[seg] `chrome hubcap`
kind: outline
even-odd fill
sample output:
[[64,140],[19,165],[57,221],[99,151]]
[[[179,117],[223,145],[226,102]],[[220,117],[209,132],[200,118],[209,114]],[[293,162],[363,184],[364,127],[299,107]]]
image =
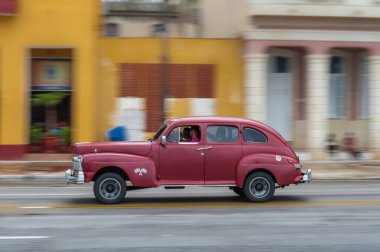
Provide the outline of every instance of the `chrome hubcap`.
[[116,179],[110,178],[102,181],[100,185],[100,193],[104,198],[109,199],[111,200],[116,198],[120,195],[121,191],[121,184]]
[[262,177],[256,177],[258,178],[254,178],[250,183],[249,188],[252,195],[257,198],[263,198],[267,196],[270,190],[270,185],[267,179],[266,179]]

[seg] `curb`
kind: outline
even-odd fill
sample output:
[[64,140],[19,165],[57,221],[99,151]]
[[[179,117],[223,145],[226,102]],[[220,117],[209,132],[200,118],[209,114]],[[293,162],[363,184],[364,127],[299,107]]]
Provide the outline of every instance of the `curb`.
[[15,174],[0,175],[0,182],[59,182],[66,183],[64,175],[64,173],[56,173],[52,174],[25,174],[21,175]]
[[[15,175],[17,174],[0,175],[0,182],[37,182],[35,183],[42,182],[52,182],[62,184],[62,183],[66,184],[64,173],[56,173],[52,174],[33,174]],[[352,176],[343,174],[341,175],[331,175],[333,176],[327,175],[317,174],[313,174],[311,184],[314,180],[319,181],[348,181],[353,180],[351,181],[358,180],[380,180],[380,176]]]

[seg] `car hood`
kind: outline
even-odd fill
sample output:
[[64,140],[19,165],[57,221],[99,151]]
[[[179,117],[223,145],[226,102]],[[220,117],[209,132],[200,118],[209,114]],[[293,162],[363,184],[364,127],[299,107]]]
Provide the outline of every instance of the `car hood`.
[[79,143],[75,144],[74,154],[81,155],[89,153],[117,153],[132,154],[141,156],[145,156],[149,154],[152,148],[151,142],[147,141],[142,142],[138,141],[130,141],[126,142],[106,142],[84,143]]

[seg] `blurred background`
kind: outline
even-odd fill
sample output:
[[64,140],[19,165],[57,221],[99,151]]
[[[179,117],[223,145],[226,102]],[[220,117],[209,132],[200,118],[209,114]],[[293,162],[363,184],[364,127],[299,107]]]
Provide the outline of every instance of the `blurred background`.
[[78,142],[116,140],[147,140],[166,118],[211,115],[246,117],[267,123],[277,130],[296,150],[301,159],[316,160],[334,158],[380,159],[380,1],[375,0],[104,0],[0,0],[0,160],[30,159],[41,153],[70,153],[72,144]]

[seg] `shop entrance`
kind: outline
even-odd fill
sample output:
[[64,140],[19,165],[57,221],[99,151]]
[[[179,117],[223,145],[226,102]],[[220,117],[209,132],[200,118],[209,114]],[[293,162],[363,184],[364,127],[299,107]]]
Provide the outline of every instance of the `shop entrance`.
[[31,82],[30,87],[30,148],[30,152],[46,152],[51,153],[70,152],[71,140],[71,107],[72,85],[72,49],[31,49],[30,66],[30,77]]

